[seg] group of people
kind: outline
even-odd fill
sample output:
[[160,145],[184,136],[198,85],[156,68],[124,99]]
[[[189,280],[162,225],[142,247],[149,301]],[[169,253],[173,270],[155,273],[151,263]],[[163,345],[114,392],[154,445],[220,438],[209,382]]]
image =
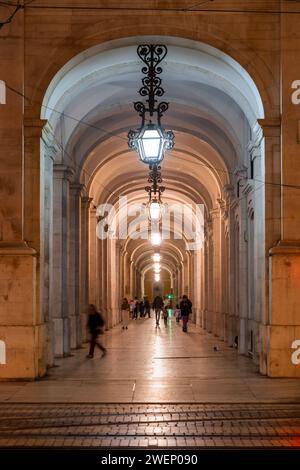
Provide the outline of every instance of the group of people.
[[128,329],[129,318],[136,319],[140,317],[145,317],[148,315],[149,319],[151,316],[151,305],[149,301],[146,297],[142,300],[138,300],[137,296],[135,298],[128,301],[127,297],[123,299],[121,306],[122,322],[123,324],[122,329]]
[[[135,299],[128,301],[127,298],[123,298],[121,307],[122,317],[122,329],[128,329],[129,318],[136,319],[139,317],[151,317],[151,305],[147,297],[140,301],[135,296]],[[186,294],[179,299],[179,303],[176,306],[175,313],[176,321],[178,322],[182,319],[182,328],[184,332],[187,332],[187,325],[189,316],[192,312],[192,303]],[[156,326],[159,327],[160,319],[162,314],[165,324],[168,322],[168,314],[170,306],[170,301],[168,298],[157,295],[152,304],[152,309],[154,310],[156,322]]]
[[[90,346],[88,358],[93,358],[96,345],[102,352],[104,356],[108,350],[100,343],[99,337],[103,332],[105,324],[105,321],[102,314],[96,309],[95,305],[91,304],[89,306],[87,326],[90,334]],[[136,296],[135,299],[129,301],[124,297],[121,305],[122,319],[122,329],[128,329],[130,314],[132,319],[137,319],[139,314],[140,318],[146,316],[151,317],[151,305],[148,299],[144,297],[143,301],[139,301]],[[187,332],[187,327],[189,316],[192,312],[192,303],[187,295],[183,295],[176,306],[175,313],[176,322],[182,321],[182,328],[183,332]],[[156,296],[152,304],[152,308],[155,313],[156,327],[159,327],[161,314],[162,314],[166,325],[167,324],[168,318],[168,311],[170,307],[170,301],[166,297]]]

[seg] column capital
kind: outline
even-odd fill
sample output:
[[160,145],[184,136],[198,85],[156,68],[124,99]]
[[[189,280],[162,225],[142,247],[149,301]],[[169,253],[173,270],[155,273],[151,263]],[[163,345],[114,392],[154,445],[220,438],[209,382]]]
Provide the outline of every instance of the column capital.
[[35,118],[24,118],[23,123],[24,129],[26,136],[33,136],[42,137],[42,132],[44,127],[47,123],[47,120],[43,119]]
[[84,186],[83,184],[77,183],[71,183],[70,185],[70,189],[76,196],[80,196],[80,194]]
[[257,121],[258,123],[261,127],[263,131],[263,136],[266,137],[279,137],[281,134],[281,119],[279,118],[267,118],[263,119],[258,119]]
[[94,199],[87,196],[82,196],[81,194],[81,203],[87,207],[88,209],[90,205],[93,200]]
[[54,178],[60,179],[64,179],[70,181],[74,174],[74,170],[72,168],[60,163],[54,163],[53,168]]
[[245,179],[245,178],[247,175],[248,168],[245,165],[241,164],[236,167],[233,173],[236,177],[237,181],[242,180],[240,179]]
[[[214,208],[209,211],[211,220],[213,221],[215,219],[220,217],[220,207],[216,207]],[[219,199],[217,202],[219,203]]]

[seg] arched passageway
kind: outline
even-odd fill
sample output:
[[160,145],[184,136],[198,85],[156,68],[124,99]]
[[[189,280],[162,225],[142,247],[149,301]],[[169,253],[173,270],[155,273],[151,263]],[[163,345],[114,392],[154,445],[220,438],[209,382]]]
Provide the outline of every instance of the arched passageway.
[[265,185],[265,142],[259,122],[264,118],[263,104],[256,86],[247,72],[229,56],[207,45],[177,38],[157,36],[122,39],[91,48],[68,62],[53,79],[45,95],[41,117],[47,120],[43,133],[42,153],[43,181],[42,207],[43,219],[43,240],[42,267],[43,309],[48,328],[48,363],[53,365],[54,357],[67,355],[85,340],[86,311],[88,303],[94,303],[104,312],[109,329],[120,322],[120,302],[123,296],[138,297],[150,292],[153,248],[148,240],[131,238],[99,240],[96,235],[96,227],[99,220],[96,208],[102,204],[113,204],[115,216],[109,229],[118,231],[122,222],[124,197],[130,205],[146,201],[145,184],[148,170],[128,148],[126,135],[129,129],[135,127],[137,117],[131,103],[137,99],[141,65],[136,54],[137,43],[165,43],[169,51],[164,63],[163,78],[170,107],[164,121],[165,127],[174,130],[177,144],[162,163],[162,173],[165,187],[164,200],[171,209],[174,205],[204,205],[204,243],[195,250],[190,247],[189,240],[176,238],[176,230],[171,226],[172,238],[162,242],[160,249],[165,292],[171,290],[175,299],[186,293],[193,301],[193,321],[231,345],[237,336],[239,353],[253,356],[262,373],[266,373],[266,360],[263,345],[259,345],[260,331],[267,314],[265,283],[266,278]]

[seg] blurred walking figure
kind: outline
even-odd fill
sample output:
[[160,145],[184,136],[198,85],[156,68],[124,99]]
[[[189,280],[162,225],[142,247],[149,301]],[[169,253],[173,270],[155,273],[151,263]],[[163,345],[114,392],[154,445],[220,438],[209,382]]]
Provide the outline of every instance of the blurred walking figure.
[[138,318],[139,308],[139,302],[137,297],[135,297],[133,302],[134,302],[133,318],[136,319]]
[[175,314],[176,322],[179,323],[181,316],[181,311],[179,305],[179,304],[176,305]]
[[104,357],[107,351],[105,347],[99,342],[99,335],[103,333],[103,329],[105,322],[101,313],[97,311],[96,306],[90,303],[88,312],[89,316],[88,317],[88,323],[87,325],[91,336],[89,353],[87,357],[93,359],[95,346],[97,346],[102,352]]
[[128,329],[129,317],[129,311],[130,307],[127,298],[123,298],[123,300],[121,306],[122,324],[123,322],[122,329]]
[[147,297],[146,297],[144,301],[145,317],[147,314],[150,319],[151,317],[151,306],[149,301]]
[[134,317],[134,305],[135,305],[133,300],[132,299],[129,301],[130,317],[131,318],[133,319]]
[[145,308],[144,303],[144,301],[142,300],[140,301],[139,302],[139,311],[141,319],[143,317],[144,317]]
[[163,300],[161,296],[156,296],[153,302],[153,308],[155,311],[156,322],[156,326],[159,326],[160,319],[160,315],[161,311],[163,308],[164,304]]
[[181,316],[182,320],[182,330],[183,332],[187,332],[187,326],[189,315],[192,311],[192,303],[185,294],[184,296],[183,294],[182,300],[180,303]]
[[164,323],[166,327],[168,323],[168,309],[165,305],[164,307],[163,313]]

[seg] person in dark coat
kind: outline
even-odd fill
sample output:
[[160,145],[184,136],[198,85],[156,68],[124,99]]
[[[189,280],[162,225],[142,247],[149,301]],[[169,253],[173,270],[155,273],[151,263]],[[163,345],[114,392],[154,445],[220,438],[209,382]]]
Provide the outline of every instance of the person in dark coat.
[[97,311],[96,306],[90,303],[88,313],[89,313],[87,326],[91,337],[90,342],[90,347],[89,351],[88,358],[93,358],[94,354],[94,350],[96,345],[102,352],[104,357],[107,351],[105,347],[99,342],[99,335],[103,333],[103,328],[105,324],[104,320],[101,313]]
[[163,298],[160,296],[156,296],[153,302],[153,306],[152,306],[155,311],[156,321],[156,326],[159,326],[160,316],[161,311],[162,311],[164,305]]
[[187,326],[189,315],[192,311],[192,303],[185,294],[184,294],[180,303],[180,307],[182,322],[182,330],[183,332],[187,332]]
[[145,315],[146,316],[147,314],[150,319],[151,317],[151,306],[149,301],[147,297],[146,297],[144,301]]

